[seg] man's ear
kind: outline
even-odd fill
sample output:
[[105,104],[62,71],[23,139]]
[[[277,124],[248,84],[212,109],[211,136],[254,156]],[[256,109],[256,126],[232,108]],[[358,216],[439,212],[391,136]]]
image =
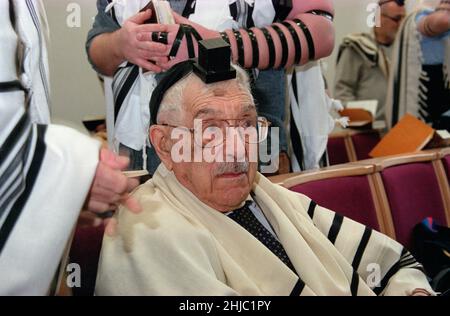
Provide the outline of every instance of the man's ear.
[[154,125],[150,127],[149,133],[149,137],[152,144],[157,154],[162,162],[168,170],[173,170],[173,163],[171,155],[171,141],[164,126]]

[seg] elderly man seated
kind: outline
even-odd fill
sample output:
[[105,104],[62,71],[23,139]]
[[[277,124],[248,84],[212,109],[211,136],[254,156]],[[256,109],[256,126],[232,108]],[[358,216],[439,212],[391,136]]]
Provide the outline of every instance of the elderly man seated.
[[150,139],[162,162],[152,179],[138,188],[134,195],[144,209],[139,215],[122,208],[117,214],[118,224],[115,235],[104,237],[96,288],[96,295],[336,295],[404,295],[433,294],[421,267],[401,245],[385,236],[317,205],[307,197],[290,191],[274,184],[257,172],[257,158],[254,153],[267,134],[267,121],[257,116],[246,73],[238,67],[224,74],[223,79],[235,77],[221,82],[205,83],[210,77],[199,75],[195,63],[188,61],[177,65],[169,71],[156,88],[151,104],[152,117],[156,120],[150,129]]

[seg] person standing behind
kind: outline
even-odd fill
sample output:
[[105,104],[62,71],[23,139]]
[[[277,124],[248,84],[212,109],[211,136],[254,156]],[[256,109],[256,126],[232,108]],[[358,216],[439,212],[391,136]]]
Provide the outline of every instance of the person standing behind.
[[335,83],[334,98],[342,101],[344,104],[349,101],[362,100],[378,100],[377,119],[384,119],[384,106],[386,98],[386,91],[389,74],[390,57],[393,43],[402,20],[405,15],[404,1],[384,0],[379,1],[380,19],[380,25],[374,27],[370,33],[359,33],[346,36],[340,46],[337,59]]
[[128,194],[138,183],[122,174],[121,169],[126,168],[128,161],[105,149],[100,150],[98,142],[69,128],[50,124],[46,49],[45,44],[47,25],[43,6],[40,0],[10,0],[0,2],[0,214],[0,295],[46,295],[72,229],[82,208],[98,214],[116,207],[121,202],[138,212],[140,208]]
[[406,113],[412,114],[437,129],[450,129],[447,121],[450,114],[450,87],[449,82],[450,60],[450,2],[446,0],[422,0],[416,10],[406,18],[398,37],[394,50],[392,71],[389,83],[389,92],[386,106],[388,125],[393,126]]
[[[289,173],[288,147],[284,128],[286,79],[284,71],[293,65],[302,65],[329,55],[334,47],[333,10],[332,0],[273,1],[269,0],[240,0],[232,1],[224,0],[170,1],[175,17],[176,25],[141,25],[151,17],[152,12],[145,11],[135,15],[149,1],[126,1],[119,5],[103,0],[97,0],[98,14],[88,37],[86,47],[89,59],[97,71],[108,76],[114,75],[113,89],[115,98],[114,125],[114,135],[121,149],[129,152],[133,162],[138,162],[138,169],[142,164],[142,150],[147,138],[147,130],[150,117],[147,106],[150,98],[149,92],[156,84],[158,77],[154,80],[144,75],[145,70],[159,73],[171,67],[175,63],[197,56],[197,42],[200,37],[204,39],[222,37],[231,44],[234,60],[253,74],[253,92],[258,104],[258,112],[269,119],[273,126],[280,129],[279,141],[280,145],[276,153],[271,153],[272,157],[283,162],[280,168]],[[153,148],[146,148],[149,173],[153,173],[160,162]],[[142,70],[131,70],[135,64]],[[133,73],[135,79],[126,83]],[[187,25],[189,34],[184,33]],[[190,35],[198,33],[199,38]]]

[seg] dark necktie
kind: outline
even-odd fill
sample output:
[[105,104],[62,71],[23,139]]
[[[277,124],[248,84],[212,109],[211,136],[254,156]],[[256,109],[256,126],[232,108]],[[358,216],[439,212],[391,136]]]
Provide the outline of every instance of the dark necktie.
[[262,224],[256,217],[250,209],[250,205],[254,202],[250,201],[246,201],[245,205],[241,208],[234,211],[230,214],[228,216],[244,228],[256,238],[270,250],[283,262],[295,273],[296,273],[295,269],[292,264],[286,252],[281,244],[272,234],[269,230],[265,228]]

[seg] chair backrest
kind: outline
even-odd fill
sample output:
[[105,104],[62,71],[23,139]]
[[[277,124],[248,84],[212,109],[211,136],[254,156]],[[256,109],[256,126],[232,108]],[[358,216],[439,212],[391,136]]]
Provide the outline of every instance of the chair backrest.
[[442,225],[448,225],[448,204],[444,193],[445,187],[438,174],[439,172],[436,163],[438,160],[438,151],[429,151],[403,155],[399,155],[363,161],[362,164],[369,164],[374,166],[377,172],[375,182],[382,200],[385,195],[386,204],[382,202],[387,222],[391,222],[395,235],[395,239],[407,247],[411,247],[411,240],[413,227],[427,217],[433,217],[436,221]]
[[331,167],[312,172],[305,172],[275,177],[271,180],[297,192],[305,194],[321,205],[373,228],[378,229],[408,247],[411,247],[411,238],[413,227],[427,217],[432,217],[442,225],[450,225],[450,192],[448,176],[450,168],[450,148],[446,151],[434,150],[360,161]]
[[441,152],[442,162],[444,166],[446,173],[448,181],[450,182],[450,148],[445,150],[444,150]]
[[348,142],[346,137],[330,137],[328,140],[327,147],[327,151],[330,165],[334,165],[346,163],[352,161],[350,156],[348,152],[348,146],[347,142]]
[[343,215],[377,230],[384,231],[384,225],[379,204],[377,200],[372,179],[369,175],[373,172],[373,168],[369,166],[358,166],[342,165],[323,169],[317,172],[306,172],[295,175],[286,176],[284,180],[277,178],[279,183],[293,191],[304,194],[320,205]]
[[336,132],[330,135],[328,141],[327,149],[330,165],[334,165],[366,159],[369,159],[369,153],[381,139],[379,130],[353,130],[349,129],[342,131]]
[[374,130],[373,131],[369,131],[352,135],[351,137],[357,160],[371,159],[369,155],[370,151],[378,144],[381,139],[379,131]]
[[440,225],[446,225],[446,221],[445,210],[439,185],[432,163],[420,162],[390,167],[382,171],[382,179],[388,198],[397,240],[401,243],[408,247],[411,243],[412,231],[415,225],[427,217],[433,217]]
[[81,269],[81,288],[73,287],[73,296],[91,296],[94,294],[99,258],[103,239],[104,227],[105,226],[101,225],[97,227],[77,227],[74,236],[70,253],[70,262],[79,264]]

